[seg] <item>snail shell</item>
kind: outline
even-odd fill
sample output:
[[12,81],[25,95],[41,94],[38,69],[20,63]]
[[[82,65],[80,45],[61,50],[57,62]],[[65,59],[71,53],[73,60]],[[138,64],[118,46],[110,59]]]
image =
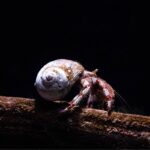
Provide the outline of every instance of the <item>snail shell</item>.
[[50,62],[43,66],[39,72],[38,72],[35,83],[36,88],[41,97],[45,98],[44,99],[52,101],[59,100],[67,95],[71,88],[74,84],[80,77],[84,70],[84,67],[80,64],[77,62],[71,60],[63,59],[59,59]]

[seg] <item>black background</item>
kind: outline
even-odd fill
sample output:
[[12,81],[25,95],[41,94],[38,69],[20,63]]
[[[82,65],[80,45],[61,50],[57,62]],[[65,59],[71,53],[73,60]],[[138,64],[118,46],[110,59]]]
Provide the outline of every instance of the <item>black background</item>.
[[27,1],[15,2],[6,2],[1,5],[1,42],[0,65],[0,95],[16,96],[36,98],[36,92],[34,86],[33,86],[38,70],[46,63],[55,59],[64,58],[80,61],[89,71],[99,67],[98,75],[105,79],[122,95],[135,113],[150,115],[149,104],[149,89],[147,73],[148,67],[147,63],[148,57],[147,53],[148,47],[147,33],[148,27],[147,23],[149,17],[146,11],[146,8],[142,8],[142,4],[137,2],[116,0],[86,1],[68,1],[54,0],[56,1],[25,2]]

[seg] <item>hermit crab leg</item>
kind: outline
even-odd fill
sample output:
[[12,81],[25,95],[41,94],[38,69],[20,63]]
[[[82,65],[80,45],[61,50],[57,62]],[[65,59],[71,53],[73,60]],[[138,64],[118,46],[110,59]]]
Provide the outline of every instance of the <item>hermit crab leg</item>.
[[108,101],[107,100],[107,104],[106,108],[109,114],[110,113],[111,113],[114,102],[114,100],[112,99]]
[[89,108],[93,108],[94,106],[94,102],[98,101],[97,100],[97,99],[96,95],[95,95],[91,93],[90,92],[88,99],[86,107]]
[[76,95],[70,103],[70,106],[76,106],[80,105],[81,100],[88,96],[90,92],[90,86],[89,86],[85,88],[77,95]]
[[89,95],[90,91],[90,87],[89,86],[85,88],[79,93],[79,94],[75,96],[71,102],[69,102],[69,106],[64,109],[60,111],[62,113],[67,111],[71,109],[72,108],[78,107],[80,104],[80,103],[82,100],[83,99],[87,96]]
[[106,108],[109,114],[111,112],[113,107],[114,101],[114,99],[113,99],[115,95],[114,92],[115,92],[111,86],[105,81],[102,79],[99,78],[95,80],[95,84],[97,84],[101,90],[102,91],[102,95],[105,97],[103,98],[106,103]]
[[60,112],[64,112],[69,110],[70,109],[80,105],[80,103],[83,99],[89,95],[91,91],[91,86],[92,86],[89,82],[88,83],[86,79],[82,79],[81,81],[82,89],[80,93],[74,97],[72,101],[69,102],[69,106],[62,111]]

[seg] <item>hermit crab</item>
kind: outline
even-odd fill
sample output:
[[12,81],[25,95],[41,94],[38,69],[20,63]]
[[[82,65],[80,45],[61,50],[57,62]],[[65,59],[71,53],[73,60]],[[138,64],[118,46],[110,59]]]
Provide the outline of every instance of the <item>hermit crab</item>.
[[96,72],[99,70],[95,69],[94,71],[88,71],[79,63],[75,61],[64,59],[58,59],[53,61],[52,61],[43,66],[39,72],[38,72],[35,83],[35,86],[40,96],[45,99],[49,101],[56,101],[60,100],[61,101],[69,92],[75,84],[78,84],[80,88],[80,92],[70,101],[68,102],[69,104],[70,105],[65,108],[65,110],[69,110],[71,108],[78,106],[80,106],[82,101],[86,101],[86,107],[94,107],[94,103],[101,104],[105,103],[105,109],[109,112],[111,112],[113,106],[115,94],[115,92],[111,85],[109,84],[104,80],[97,76]]

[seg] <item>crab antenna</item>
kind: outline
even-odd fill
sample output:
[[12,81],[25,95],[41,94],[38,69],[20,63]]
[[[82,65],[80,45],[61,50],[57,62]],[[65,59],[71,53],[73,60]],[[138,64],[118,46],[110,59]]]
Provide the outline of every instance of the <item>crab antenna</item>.
[[132,112],[132,109],[131,108],[125,99],[115,90],[116,95],[123,101],[131,112]]

